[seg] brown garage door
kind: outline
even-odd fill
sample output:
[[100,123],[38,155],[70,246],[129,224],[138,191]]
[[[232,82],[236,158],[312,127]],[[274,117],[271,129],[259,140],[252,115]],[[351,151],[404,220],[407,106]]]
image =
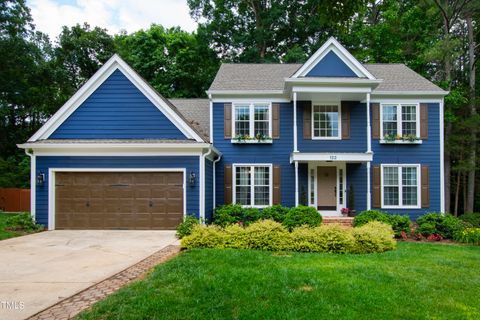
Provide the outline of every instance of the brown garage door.
[[55,223],[56,229],[174,229],[183,219],[183,173],[179,172],[56,172],[55,177]]

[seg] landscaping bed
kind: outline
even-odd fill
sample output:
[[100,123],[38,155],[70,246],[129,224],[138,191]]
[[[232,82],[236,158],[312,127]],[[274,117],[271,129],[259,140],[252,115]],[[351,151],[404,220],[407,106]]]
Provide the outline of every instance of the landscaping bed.
[[316,319],[480,319],[480,275],[477,268],[480,263],[480,248],[475,246],[400,242],[396,251],[370,255],[347,254],[341,255],[321,253],[283,253],[254,250],[214,249],[196,249],[185,251],[178,257],[156,268],[146,279],[124,288],[79,316],[79,319]]
[[21,236],[41,231],[44,229],[43,226],[35,224],[32,219],[29,213],[8,213],[0,212],[0,240]]

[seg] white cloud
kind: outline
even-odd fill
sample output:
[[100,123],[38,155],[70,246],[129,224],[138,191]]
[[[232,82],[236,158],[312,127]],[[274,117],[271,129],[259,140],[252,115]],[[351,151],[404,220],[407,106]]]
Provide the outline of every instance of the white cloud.
[[56,38],[64,25],[71,26],[80,23],[86,22],[93,26],[97,26],[108,29],[109,33],[113,34],[118,32],[123,29],[130,33],[138,30],[147,28],[153,23],[160,24],[166,27],[179,26],[184,30],[189,31],[194,31],[197,26],[196,22],[189,16],[189,10],[186,0],[28,0],[27,3],[31,9],[31,11],[37,30],[41,31],[48,34],[52,40]]

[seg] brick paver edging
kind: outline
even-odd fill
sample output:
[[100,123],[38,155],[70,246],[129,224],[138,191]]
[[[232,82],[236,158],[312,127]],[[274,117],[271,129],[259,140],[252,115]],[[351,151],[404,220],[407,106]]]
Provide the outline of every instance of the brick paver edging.
[[137,279],[141,278],[152,268],[158,264],[164,262],[180,253],[180,246],[174,245],[169,245],[136,264],[90,287],[51,306],[28,318],[29,320],[54,319],[52,320],[68,319],[72,318],[82,311],[88,308],[98,301],[103,299],[127,284]]

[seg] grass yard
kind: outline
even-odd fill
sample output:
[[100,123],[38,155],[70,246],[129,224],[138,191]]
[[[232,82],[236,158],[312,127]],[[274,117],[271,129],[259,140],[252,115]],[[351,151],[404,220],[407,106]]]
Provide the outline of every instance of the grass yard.
[[402,243],[396,251],[379,254],[359,255],[276,253],[247,250],[198,249],[185,252],[176,258],[158,267],[145,279],[124,288],[80,315],[78,319],[480,319],[480,247],[421,243]]

